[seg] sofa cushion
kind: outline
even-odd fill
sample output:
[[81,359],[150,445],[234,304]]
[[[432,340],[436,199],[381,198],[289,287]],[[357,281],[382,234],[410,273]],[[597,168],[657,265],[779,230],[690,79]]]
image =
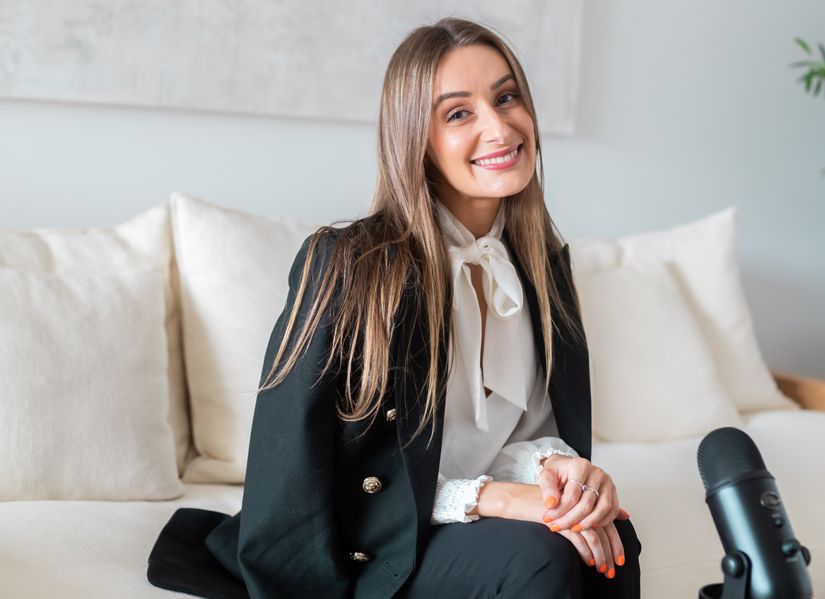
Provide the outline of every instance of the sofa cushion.
[[[0,502],[0,537],[13,551],[4,552],[0,564],[0,597],[114,597],[130,599],[171,597],[169,592],[152,586],[146,579],[147,557],[160,531],[178,507],[198,507],[234,515],[241,508],[242,487],[234,485],[185,484],[185,495],[173,501],[145,502],[41,501]],[[701,437],[657,443],[594,443],[593,460],[616,480],[621,505],[628,510],[643,547],[641,557],[641,599],[696,597],[701,586],[723,580],[719,565],[723,551],[707,507],[696,463],[696,453]],[[766,411],[744,416],[745,429],[755,441],[776,481],[798,539],[812,551],[811,575],[815,592],[825,588],[825,521],[821,517],[818,504],[825,490],[825,479],[814,475],[825,468],[825,414],[807,411]]]
[[253,412],[267,344],[274,324],[286,301],[289,269],[302,242],[316,227],[300,221],[285,219],[274,220],[216,206],[180,193],[172,196],[175,248],[179,269],[183,322],[184,350],[190,399],[193,439],[198,455],[185,471],[184,480],[188,482],[242,482],[244,478]]
[[[590,272],[658,260],[667,264],[710,347],[718,374],[729,396],[740,411],[771,409],[796,408],[795,404],[780,393],[761,356],[739,276],[736,247],[736,208],[728,208],[697,221],[657,231],[638,234],[615,239],[579,239],[571,242],[571,260],[575,281]],[[645,368],[656,368],[655,364],[648,364]]]
[[233,514],[240,510],[243,488],[235,485],[211,485],[194,484],[185,486],[185,495],[173,501],[154,502],[140,501],[114,502],[90,501],[28,501],[0,503],[0,536],[7,551],[2,551],[0,562],[0,598],[37,598],[86,599],[95,597],[125,599],[169,599],[180,595],[152,586],[147,579],[147,559],[158,534],[174,512],[180,507],[195,507]]
[[[697,468],[697,450],[702,437],[655,443],[616,443],[594,442],[592,462],[611,475],[617,487],[620,504],[629,512],[643,547],[641,557],[643,597],[696,597],[702,585],[722,581],[720,562],[724,552],[704,498],[704,490]],[[809,570],[815,591],[825,589],[825,520],[821,513],[821,499],[825,494],[825,478],[819,475],[825,468],[825,413],[806,410],[767,410],[745,415],[743,429],[754,440],[768,469],[774,477],[796,536],[813,554]]]
[[700,435],[721,426],[741,426],[739,415],[718,377],[711,352],[690,309],[665,263],[653,259],[649,261],[579,273],[577,287],[590,354],[594,436],[611,441],[657,441]]
[[121,273],[40,273],[0,269],[0,390],[0,500],[47,499],[169,499],[183,492],[176,466],[174,441],[168,422],[168,388],[166,342],[164,327],[164,290],[167,274],[159,268]]
[[177,277],[171,274],[176,270],[173,260],[171,224],[168,204],[150,209],[117,226],[90,228],[47,228],[23,230],[0,230],[0,267],[29,272],[60,273],[122,273],[149,268],[159,269],[164,275],[164,318],[166,335],[168,374],[168,419],[174,435],[178,471],[182,474],[191,450],[188,411],[182,359],[180,323],[177,293]]

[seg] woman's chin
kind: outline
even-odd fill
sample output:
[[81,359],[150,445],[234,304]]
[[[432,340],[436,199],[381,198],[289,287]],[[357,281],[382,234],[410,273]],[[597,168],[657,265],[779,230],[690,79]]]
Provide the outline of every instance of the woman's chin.
[[483,192],[479,194],[482,197],[496,197],[501,198],[516,195],[525,189],[529,183],[531,178],[519,177],[512,181],[499,181],[492,185],[485,186]]

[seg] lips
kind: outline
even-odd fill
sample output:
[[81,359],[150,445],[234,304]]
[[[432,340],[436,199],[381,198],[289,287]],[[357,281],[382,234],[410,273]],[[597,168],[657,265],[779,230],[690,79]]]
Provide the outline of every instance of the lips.
[[473,158],[469,161],[476,163],[482,160],[489,160],[493,158],[498,158],[511,154],[519,149],[522,144],[514,144],[508,148],[480,156],[477,158]]
[[504,167],[514,164],[524,144],[516,144],[502,150],[495,152],[470,160],[471,163],[477,166],[489,168]]

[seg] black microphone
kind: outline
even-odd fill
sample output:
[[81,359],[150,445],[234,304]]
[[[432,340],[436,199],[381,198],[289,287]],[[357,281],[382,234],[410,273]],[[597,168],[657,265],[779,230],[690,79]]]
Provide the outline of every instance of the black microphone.
[[699,599],[811,599],[813,595],[811,580],[807,570],[811,553],[796,539],[773,477],[768,471],[754,442],[746,433],[731,426],[713,430],[700,443],[697,456],[698,468],[706,493],[706,500],[725,551],[721,566],[725,577],[724,583],[704,586],[700,591]]

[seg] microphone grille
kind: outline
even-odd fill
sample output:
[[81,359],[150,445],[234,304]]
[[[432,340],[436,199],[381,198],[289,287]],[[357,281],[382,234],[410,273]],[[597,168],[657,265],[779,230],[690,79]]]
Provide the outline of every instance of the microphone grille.
[[724,427],[715,430],[708,434],[700,443],[697,454],[698,469],[706,492],[718,483],[734,476],[756,470],[766,470],[765,465],[760,453],[752,439],[745,432],[733,427]]

